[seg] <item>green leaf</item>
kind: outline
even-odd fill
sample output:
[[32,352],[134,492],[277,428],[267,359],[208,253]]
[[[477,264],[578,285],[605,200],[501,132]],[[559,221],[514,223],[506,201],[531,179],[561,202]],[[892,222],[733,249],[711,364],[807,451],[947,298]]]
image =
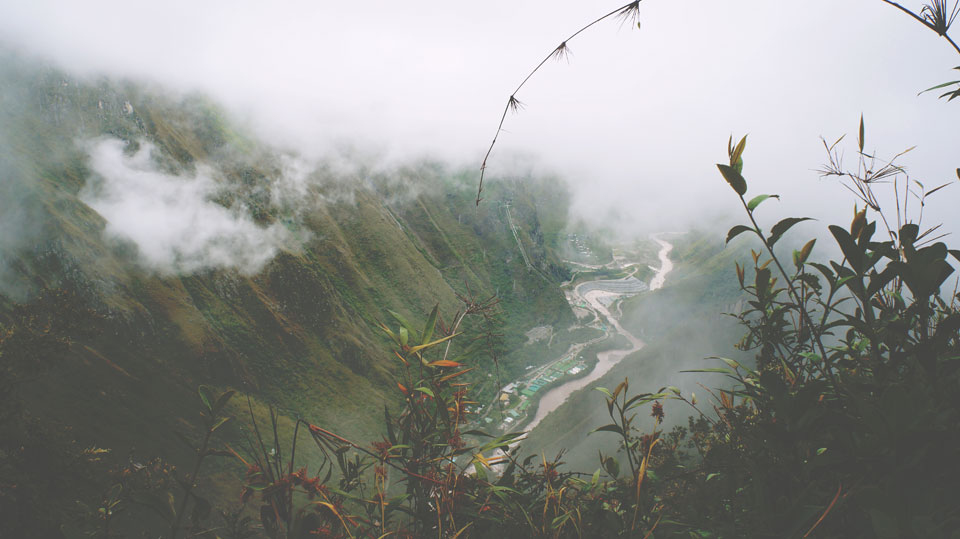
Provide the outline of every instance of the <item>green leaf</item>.
[[384,405],[384,415],[385,423],[387,430],[388,439],[392,445],[396,445],[398,441],[393,427],[393,422],[389,413],[386,403]]
[[841,227],[834,225],[829,225],[829,229],[840,247],[843,254],[855,272],[861,273],[863,266],[863,252],[848,232]]
[[827,451],[827,448],[825,447],[821,448],[819,448],[816,452],[816,453],[818,456],[823,454],[823,453]]
[[754,228],[744,225],[736,225],[729,230],[727,236],[726,243],[728,243],[737,236],[745,232],[751,231],[755,232]]
[[628,389],[628,381],[625,377],[624,381],[617,385],[613,392],[613,397],[616,399],[621,392],[626,392]]
[[767,195],[759,195],[751,199],[747,204],[748,210],[752,211],[758,207],[761,203],[770,198],[774,198],[779,199],[779,195]]
[[816,242],[816,239],[812,239],[804,245],[801,250],[795,252],[794,260],[795,266],[799,269],[801,268],[809,257]]
[[591,431],[590,434],[597,432],[612,432],[618,434],[622,436],[623,434],[623,429],[619,425],[613,424],[609,424],[597,428]]
[[232,390],[229,390],[220,395],[216,400],[212,407],[212,411],[214,414],[218,414],[236,392]]
[[683,370],[679,372],[684,373],[717,373],[726,374],[734,376],[738,373],[730,369],[726,368],[715,367],[717,368],[708,368],[689,370]]
[[918,95],[934,90],[943,88],[957,84],[960,84],[960,80],[955,80],[957,81],[952,81],[940,84],[929,88],[918,93]]
[[214,432],[232,419],[233,419],[231,415],[231,417],[224,417],[219,419],[211,428],[210,433]]
[[922,196],[926,197],[930,196],[941,189],[950,185],[951,184],[947,183],[939,186],[935,188],[930,191],[927,192]]
[[747,185],[745,180],[739,172],[734,168],[728,165],[722,164],[717,164],[717,166],[721,172],[722,175],[727,182],[739,195],[743,196],[747,191]]
[[431,397],[435,398],[435,394],[434,393],[431,389],[424,387],[418,387],[414,389],[423,393]]
[[732,359],[726,358],[718,358],[720,359],[729,366],[734,369],[741,367],[741,365],[736,361]]
[[897,276],[896,266],[888,266],[884,271],[878,274],[874,271],[871,273],[866,293],[867,297],[871,297],[881,290]]
[[603,466],[605,470],[611,476],[616,479],[619,475],[620,471],[619,464],[614,458],[610,457],[606,457],[603,461]]
[[398,321],[399,321],[403,328],[406,328],[408,335],[414,335],[416,331],[406,318],[394,311],[388,309],[388,313],[389,313]]
[[800,218],[791,217],[782,220],[772,227],[770,236],[768,240],[769,247],[773,247],[776,242],[791,228],[795,225],[803,221],[812,220],[812,218]]
[[167,494],[167,504],[171,518],[171,520],[175,517],[177,513],[175,507],[175,498],[173,493],[168,491]]
[[826,279],[831,283],[834,279],[834,273],[829,268],[822,264],[816,263],[809,264],[822,273]]
[[804,283],[812,289],[819,291],[821,287],[818,276],[814,274],[810,273],[803,273],[797,277],[798,280]]
[[598,387],[594,389],[604,394],[609,398],[612,399],[614,398],[612,393],[606,388],[602,387]]
[[381,324],[381,329],[395,342],[399,344],[399,339],[397,335],[386,326]]
[[838,279],[836,283],[836,287],[838,288],[842,286],[852,279],[853,279],[857,276],[855,275],[848,275],[848,276]]
[[865,141],[865,136],[864,119],[862,114],[861,116],[859,130],[859,134],[858,143],[860,152],[862,153],[864,149]]
[[449,340],[461,334],[459,333],[455,333],[437,340],[427,343],[412,347],[410,350],[411,353],[416,353],[424,349],[431,347]]
[[654,394],[643,394],[634,396],[624,404],[624,410],[627,410],[638,407],[653,401],[661,399],[671,398],[669,394],[665,393],[658,393]]
[[474,467],[476,474],[477,479],[483,482],[487,482],[487,475],[483,465],[478,461],[474,463]]
[[624,403],[624,410],[631,408],[636,402],[636,405],[641,405],[661,397],[657,395],[652,395],[648,393],[642,393],[632,397]]
[[428,343],[433,334],[436,325],[438,314],[438,310],[439,304],[436,304],[433,309],[424,327],[420,344],[424,344]]
[[867,223],[866,218],[867,205],[862,210],[856,213],[851,223],[850,230],[851,237],[855,238],[859,238]]
[[711,473],[706,476],[706,480],[704,481],[709,481],[719,476],[721,474],[717,473]]
[[770,283],[771,273],[769,269],[764,267],[756,271],[755,280],[755,286],[757,294],[765,293],[771,285]]
[[745,149],[747,138],[746,134],[738,143],[734,150],[730,154],[730,166],[735,167],[740,166],[740,170],[742,170],[742,155]]
[[401,346],[407,346],[409,339],[409,333],[406,327],[401,327],[399,331],[400,338],[400,342]]
[[200,385],[198,388],[198,392],[201,399],[204,404],[208,410],[212,410],[212,405],[211,403],[213,395],[214,394],[213,389],[208,386],[204,385]]

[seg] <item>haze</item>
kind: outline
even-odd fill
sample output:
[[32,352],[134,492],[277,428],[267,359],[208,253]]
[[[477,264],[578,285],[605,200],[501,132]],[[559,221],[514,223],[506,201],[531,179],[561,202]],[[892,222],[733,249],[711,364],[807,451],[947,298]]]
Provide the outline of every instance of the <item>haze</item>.
[[[887,157],[916,144],[903,162],[928,187],[956,180],[955,106],[917,91],[956,78],[950,69],[958,63],[953,51],[934,34],[879,0],[773,2],[769,0],[695,1],[644,0],[641,5],[642,29],[609,20],[569,42],[573,55],[569,62],[550,62],[517,96],[527,107],[509,118],[490,164],[490,176],[545,170],[558,173],[572,184],[580,214],[602,221],[618,217],[629,227],[680,227],[709,216],[736,211],[738,205],[713,166],[724,159],[727,136],[750,133],[745,173],[753,192],[779,192],[791,207],[767,212],[774,218],[793,208],[807,215],[844,220],[854,200],[833,182],[819,181],[814,171],[825,159],[819,136],[833,140],[848,132],[851,153],[861,112],[867,119],[867,147]],[[154,2],[135,5],[117,0],[77,2],[39,0],[5,4],[0,39],[27,54],[36,54],[78,74],[135,78],[183,92],[200,90],[223,102],[266,140],[316,160],[350,146],[399,162],[428,156],[478,168],[508,96],[534,65],[566,36],[622,2],[492,1],[480,5],[451,2]],[[956,218],[947,216],[956,188],[942,192],[929,215],[956,230]]]

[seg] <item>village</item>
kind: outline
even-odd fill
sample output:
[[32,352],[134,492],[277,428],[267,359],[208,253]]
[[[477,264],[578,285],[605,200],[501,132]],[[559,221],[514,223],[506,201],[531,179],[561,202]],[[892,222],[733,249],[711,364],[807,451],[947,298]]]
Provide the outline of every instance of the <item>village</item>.
[[[672,269],[667,254],[672,245],[654,236],[654,241],[660,244],[660,268],[649,268],[656,271],[651,286],[634,276],[640,267],[637,262],[628,262],[614,251],[613,260],[604,266],[593,266],[568,260],[569,263],[586,267],[620,270],[633,267],[625,276],[611,279],[590,279],[578,282],[576,278],[564,284],[565,294],[582,327],[592,327],[602,332],[599,336],[573,344],[557,359],[541,366],[527,365],[528,374],[503,386],[494,401],[470,411],[476,414],[478,426],[505,432],[534,427],[543,416],[562,402],[566,394],[596,378],[612,365],[611,353],[620,357],[642,346],[641,342],[620,327],[617,319],[620,313],[618,299],[634,295],[662,285],[656,278]],[[612,352],[601,352],[596,358],[602,366],[601,370],[594,367],[594,354],[588,353],[587,348],[617,334],[624,336],[632,344],[629,349]],[[543,340],[553,341],[553,327],[543,326],[527,331],[528,344]],[[591,257],[595,254],[579,236],[572,234],[567,238],[580,256]],[[549,390],[563,388],[559,397]],[[613,308],[618,314],[612,314],[607,308]]]
[[[513,382],[502,387],[496,407],[502,410],[503,421],[497,426],[505,431],[525,421],[528,415],[532,403],[537,393],[542,391],[555,382],[567,376],[575,376],[587,369],[582,355],[578,355],[579,350],[575,350],[556,361],[539,369],[522,380]],[[489,425],[496,422],[497,413],[488,413],[484,418],[484,423]]]

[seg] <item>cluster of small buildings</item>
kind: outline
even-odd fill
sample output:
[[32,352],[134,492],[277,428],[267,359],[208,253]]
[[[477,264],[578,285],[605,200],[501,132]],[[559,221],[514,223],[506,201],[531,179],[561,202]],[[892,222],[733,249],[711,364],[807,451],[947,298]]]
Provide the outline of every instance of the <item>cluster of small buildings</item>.
[[[527,412],[534,396],[545,386],[566,375],[576,375],[583,371],[586,367],[582,356],[577,357],[572,355],[554,364],[547,370],[526,384],[522,382],[513,382],[503,387],[499,397],[500,404],[505,408],[505,416],[502,427],[507,427],[516,421]],[[487,423],[493,422],[492,418],[487,417]]]
[[576,234],[568,234],[568,239],[573,245],[575,249],[581,256],[586,257],[591,257],[593,254],[592,250],[587,245],[583,238],[582,238]]

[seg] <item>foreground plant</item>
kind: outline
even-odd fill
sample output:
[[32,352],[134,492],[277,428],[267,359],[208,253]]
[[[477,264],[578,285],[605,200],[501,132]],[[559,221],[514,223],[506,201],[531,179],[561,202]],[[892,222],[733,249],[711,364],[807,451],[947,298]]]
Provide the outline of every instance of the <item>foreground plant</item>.
[[[263,532],[271,538],[312,536],[347,537],[479,537],[531,535],[537,537],[588,537],[647,534],[657,525],[650,516],[656,506],[646,493],[641,501],[636,494],[642,483],[642,473],[637,483],[601,479],[601,470],[588,475],[561,470],[560,454],[552,460],[540,455],[518,460],[516,443],[523,433],[495,436],[470,428],[469,385],[460,381],[471,368],[452,358],[452,342],[461,337],[459,330],[468,317],[486,317],[496,301],[464,298],[464,308],[444,324],[435,307],[421,328],[393,313],[398,326],[381,325],[390,339],[400,368],[396,385],[403,404],[399,410],[384,409],[384,437],[365,445],[303,420],[296,421],[289,450],[281,447],[279,414],[271,409],[268,429],[262,429],[249,406],[252,435],[246,454],[231,450],[247,468],[242,503],[255,505]],[[305,435],[322,454],[314,473],[297,463],[298,445]]]
[[[789,265],[774,248],[787,230],[807,218],[786,218],[764,233],[754,216],[759,206],[774,196],[761,195],[746,199],[747,184],[741,173],[745,139],[729,147],[729,162],[717,166],[740,199],[751,224],[732,227],[727,240],[744,233],[757,237],[764,251],[753,251],[751,281],[745,267],[736,266],[740,287],[749,297],[749,308],[738,316],[748,332],[739,347],[756,352],[754,366],[726,359],[727,367],[719,368],[736,382],[736,389],[724,396],[719,416],[726,426],[711,432],[702,467],[720,476],[728,505],[707,518],[714,530],[780,537],[815,533],[827,536],[848,536],[872,533],[880,537],[939,536],[960,526],[953,487],[960,475],[952,463],[958,456],[960,409],[960,319],[956,291],[943,296],[942,289],[954,270],[948,258],[960,260],[960,251],[951,250],[934,234],[939,227],[922,228],[922,208],[929,193],[892,161],[878,164],[875,156],[865,151],[863,124],[861,120],[857,168],[846,170],[833,152],[824,174],[840,178],[865,204],[847,227],[833,225],[828,228],[844,258],[823,263],[811,262],[815,240],[794,251]],[[873,190],[886,179],[905,185],[902,199],[898,190],[896,218],[884,213]],[[909,212],[909,199],[917,201],[919,219]],[[884,233],[877,238],[878,224],[879,219]]]
[[181,436],[183,442],[191,448],[196,457],[189,473],[184,474],[161,458],[156,458],[144,463],[136,462],[131,454],[129,463],[114,472],[115,479],[98,506],[95,514],[98,524],[86,535],[108,538],[116,536],[114,523],[121,514],[134,513],[124,522],[123,528],[140,528],[130,520],[158,518],[168,538],[187,537],[210,538],[219,537],[222,529],[206,524],[212,513],[213,505],[209,499],[198,492],[198,483],[202,476],[203,466],[209,457],[233,455],[226,449],[215,447],[214,435],[234,418],[224,414],[227,404],[235,393],[231,390],[219,393],[209,386],[199,386],[198,393],[202,405],[201,414],[204,427],[200,442]]

